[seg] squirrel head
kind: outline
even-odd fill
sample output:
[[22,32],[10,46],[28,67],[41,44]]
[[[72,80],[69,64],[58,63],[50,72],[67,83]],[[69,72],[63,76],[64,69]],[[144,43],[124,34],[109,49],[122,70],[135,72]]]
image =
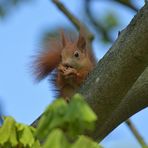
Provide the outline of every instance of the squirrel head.
[[90,63],[90,59],[89,59],[86,47],[86,40],[84,36],[80,33],[78,38],[77,40],[73,42],[68,39],[64,34],[62,31],[61,36],[62,46],[63,48],[61,52],[61,63],[59,63],[66,67],[70,67],[78,70],[79,69],[83,68],[84,67],[88,64]]

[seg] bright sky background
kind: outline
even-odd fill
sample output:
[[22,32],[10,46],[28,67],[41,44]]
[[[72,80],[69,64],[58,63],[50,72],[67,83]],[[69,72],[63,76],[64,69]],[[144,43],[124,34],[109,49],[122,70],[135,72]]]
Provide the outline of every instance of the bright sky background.
[[[48,0],[37,0],[29,4],[26,3],[17,8],[9,17],[0,22],[0,88],[0,107],[4,114],[13,116],[17,121],[29,124],[39,116],[47,105],[49,103],[53,100],[53,95],[51,91],[51,87],[48,83],[47,79],[38,84],[35,84],[30,68],[31,56],[35,54],[40,47],[40,38],[43,32],[50,28],[51,29],[60,26],[64,25],[72,27],[72,25],[63,14],[59,12],[57,8]],[[135,148],[141,148],[137,142],[126,126],[127,125],[122,124],[107,137],[103,141],[102,143],[105,148],[113,148],[121,147],[126,148],[130,145]],[[112,12],[117,12],[117,16],[122,22],[120,26],[114,30],[113,35],[117,37],[117,32],[127,26],[127,25],[133,17],[135,12],[119,5],[115,4],[100,2],[98,5],[97,2],[94,6],[94,11],[98,13],[98,16],[104,13],[106,9],[111,8]],[[132,117],[132,119],[139,130],[148,143],[148,125],[147,127],[148,119],[148,109],[146,109]],[[63,0],[64,4],[79,18],[84,19],[80,16],[82,3],[75,0],[71,0],[70,2]],[[95,42],[94,47],[98,58],[102,57],[110,46]],[[143,0],[136,2],[135,0],[137,6],[141,7],[143,4]]]

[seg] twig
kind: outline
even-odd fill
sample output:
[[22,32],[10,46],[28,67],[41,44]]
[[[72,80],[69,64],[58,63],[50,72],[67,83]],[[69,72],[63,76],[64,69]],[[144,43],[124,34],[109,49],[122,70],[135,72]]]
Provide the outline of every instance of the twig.
[[129,118],[127,121],[125,121],[126,124],[133,134],[139,143],[142,147],[143,148],[144,148],[148,147],[145,142],[144,140],[138,131],[135,126]]
[[83,30],[87,36],[88,39],[91,43],[93,41],[94,37],[92,33],[87,29],[85,25],[80,22],[72,13],[68,10],[67,9],[59,0],[52,0],[53,3],[57,6],[59,10],[65,14],[65,15],[72,23],[76,28],[78,30],[83,29]]
[[109,36],[106,29],[104,28],[102,24],[95,20],[93,16],[92,17],[92,13],[90,9],[91,3],[93,1],[89,0],[85,0],[85,11],[87,15],[88,16],[90,21],[94,27],[96,31],[102,34],[103,39],[109,41],[109,42],[113,42],[113,41]]

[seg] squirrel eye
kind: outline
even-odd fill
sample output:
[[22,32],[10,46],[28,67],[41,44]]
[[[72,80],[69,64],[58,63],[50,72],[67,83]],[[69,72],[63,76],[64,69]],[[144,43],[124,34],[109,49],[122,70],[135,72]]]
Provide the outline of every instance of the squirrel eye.
[[74,56],[78,58],[79,57],[79,53],[80,52],[76,51],[74,52]]

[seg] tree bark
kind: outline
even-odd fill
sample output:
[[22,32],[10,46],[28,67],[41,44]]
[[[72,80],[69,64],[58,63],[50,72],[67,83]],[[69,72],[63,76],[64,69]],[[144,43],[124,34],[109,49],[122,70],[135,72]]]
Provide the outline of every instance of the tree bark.
[[144,109],[144,108],[148,107],[148,66],[138,79],[133,86],[129,91],[120,104],[111,116],[105,123],[101,128],[99,132],[98,131],[98,136],[99,136],[101,140],[109,133],[121,123],[131,116],[136,113],[140,110]]
[[[128,26],[128,27],[121,32],[117,40],[112,47],[102,59],[98,63],[96,67],[85,82],[83,86],[81,87],[79,91],[86,99],[86,100],[97,114],[98,118],[96,132],[95,130],[92,134],[95,139],[102,140],[101,131],[103,126],[107,121],[117,107],[121,102],[124,97],[135,82],[144,70],[148,65],[148,4],[145,5],[137,14]],[[133,100],[132,104],[133,108],[138,111],[142,109],[141,106],[136,106],[137,102]],[[132,109],[128,114],[132,115],[134,113]],[[111,128],[113,125],[107,125]],[[102,130],[105,132],[106,129]]]

